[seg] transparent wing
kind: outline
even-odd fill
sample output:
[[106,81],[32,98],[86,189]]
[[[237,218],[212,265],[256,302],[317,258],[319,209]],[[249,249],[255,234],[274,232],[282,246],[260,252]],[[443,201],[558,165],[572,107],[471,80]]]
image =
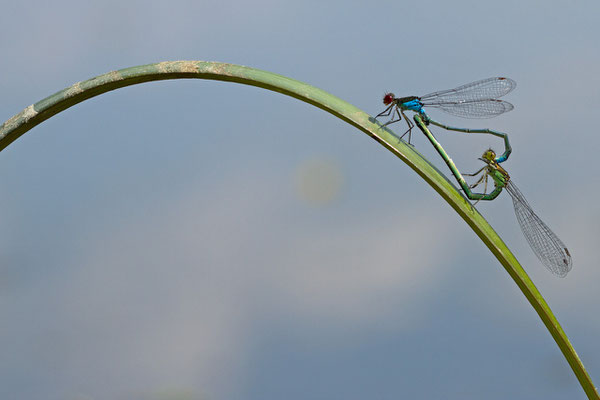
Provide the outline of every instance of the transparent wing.
[[533,211],[517,187],[510,180],[505,188],[512,197],[516,216],[523,233],[534,252],[541,262],[554,274],[560,277],[565,277],[572,267],[572,259],[569,252],[564,244],[550,229]]
[[505,101],[492,99],[488,99],[486,100],[455,102],[441,102],[433,104],[423,102],[423,105],[427,107],[438,108],[450,114],[466,118],[489,118],[494,117],[511,110],[515,107],[512,104]]
[[516,82],[509,78],[501,77],[494,77],[462,85],[456,88],[432,93],[419,97],[424,105],[430,104],[438,104],[448,102],[461,102],[470,101],[470,102],[494,99],[504,96],[516,87]]

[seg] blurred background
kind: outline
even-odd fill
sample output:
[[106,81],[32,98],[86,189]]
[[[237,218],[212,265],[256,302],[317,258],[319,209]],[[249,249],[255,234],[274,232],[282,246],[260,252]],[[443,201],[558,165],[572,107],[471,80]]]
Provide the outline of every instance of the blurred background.
[[[280,94],[237,84],[196,80],[178,80],[139,85],[114,91],[75,106],[34,128],[0,153],[0,342],[0,397],[6,399],[386,399],[409,398],[480,399],[579,399],[586,398],[569,366],[535,312],[491,253],[450,207],[410,169],[371,138],[321,110]],[[431,117],[451,125],[508,131],[514,151],[505,167],[537,213],[569,247],[575,266],[565,279],[556,278],[536,259],[519,229],[508,194],[476,206],[509,245],[546,298],[597,385],[600,381],[599,265],[593,254],[600,236],[599,188],[595,161],[600,144],[594,121],[600,107],[599,1],[372,1],[169,1],[59,1],[3,2],[0,20],[0,121],[4,121],[29,105],[76,82],[117,69],[167,60],[210,60],[241,64],[278,73],[315,85],[374,115],[383,110],[382,94],[419,95],[493,76],[509,76],[519,84],[506,98],[516,110],[491,120],[463,120],[432,110]],[[477,159],[487,147],[502,148],[502,140],[486,135],[471,135],[433,130],[462,172],[472,172],[483,166]],[[417,129],[412,143],[444,172],[448,170]],[[391,128],[403,133],[403,124]]]

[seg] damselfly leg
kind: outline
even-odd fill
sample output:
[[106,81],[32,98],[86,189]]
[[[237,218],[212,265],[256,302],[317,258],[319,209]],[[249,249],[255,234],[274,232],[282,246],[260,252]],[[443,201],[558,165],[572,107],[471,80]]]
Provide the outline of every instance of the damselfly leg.
[[390,116],[391,114],[391,119],[380,127],[385,127],[391,124],[398,122],[402,120],[402,117],[407,122],[408,128],[400,137],[401,140],[408,132],[409,135],[408,144],[411,144],[411,132],[414,125],[406,116],[403,111],[396,103],[392,104],[381,113],[376,116],[376,118],[383,116]]
[[[489,176],[485,171],[478,180],[474,183],[470,185],[469,186],[470,189],[474,189],[482,183],[484,183],[484,190],[482,194],[485,195],[487,194],[487,190],[488,178]],[[469,174],[466,173],[462,175],[469,176],[476,176],[483,172],[482,171],[486,170],[487,167],[483,167],[475,173]],[[482,198],[478,198],[473,205],[474,207],[481,199]]]

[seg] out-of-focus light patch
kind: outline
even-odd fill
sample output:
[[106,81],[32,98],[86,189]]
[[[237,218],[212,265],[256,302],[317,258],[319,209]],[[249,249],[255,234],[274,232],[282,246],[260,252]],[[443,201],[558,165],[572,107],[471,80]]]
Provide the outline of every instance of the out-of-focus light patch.
[[[435,268],[450,259],[457,246],[451,234],[452,225],[431,219],[427,214],[427,210],[416,208],[410,216],[391,215],[364,221],[360,225],[339,227],[334,231],[326,231],[305,236],[295,240],[292,247],[280,247],[282,260],[275,263],[280,267],[261,277],[261,281],[272,281],[273,297],[280,299],[275,307],[283,307],[281,312],[295,315],[295,320],[311,327],[317,321],[328,321],[319,325],[318,334],[330,338],[325,332],[333,332],[339,342],[339,333],[350,326],[385,325],[397,330],[409,331],[421,328],[429,315],[426,298],[443,284],[448,269]],[[436,251],[430,251],[430,243],[436,243]],[[395,315],[396,321],[387,320],[388,315]]]
[[299,197],[308,204],[315,206],[324,206],[329,204],[337,199],[340,193],[343,182],[343,177],[340,166],[335,160],[324,157],[317,157],[307,160],[300,164],[296,173],[296,186]]

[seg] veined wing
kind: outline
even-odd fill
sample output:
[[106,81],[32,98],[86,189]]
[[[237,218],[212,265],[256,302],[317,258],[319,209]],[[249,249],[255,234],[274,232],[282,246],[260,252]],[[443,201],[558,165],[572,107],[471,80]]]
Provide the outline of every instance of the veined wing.
[[486,100],[468,101],[456,102],[448,101],[431,104],[426,102],[422,102],[425,107],[438,108],[450,114],[465,118],[491,118],[512,110],[514,106],[506,101],[491,99]]
[[517,187],[510,180],[505,188],[512,197],[516,216],[523,233],[534,252],[541,262],[554,274],[560,277],[565,277],[572,267],[572,259],[570,254],[565,245],[533,211]]
[[516,87],[516,82],[509,78],[501,77],[494,77],[462,85],[456,88],[432,93],[419,97],[424,105],[431,105],[449,102],[471,102],[494,99],[501,97],[507,94]]

